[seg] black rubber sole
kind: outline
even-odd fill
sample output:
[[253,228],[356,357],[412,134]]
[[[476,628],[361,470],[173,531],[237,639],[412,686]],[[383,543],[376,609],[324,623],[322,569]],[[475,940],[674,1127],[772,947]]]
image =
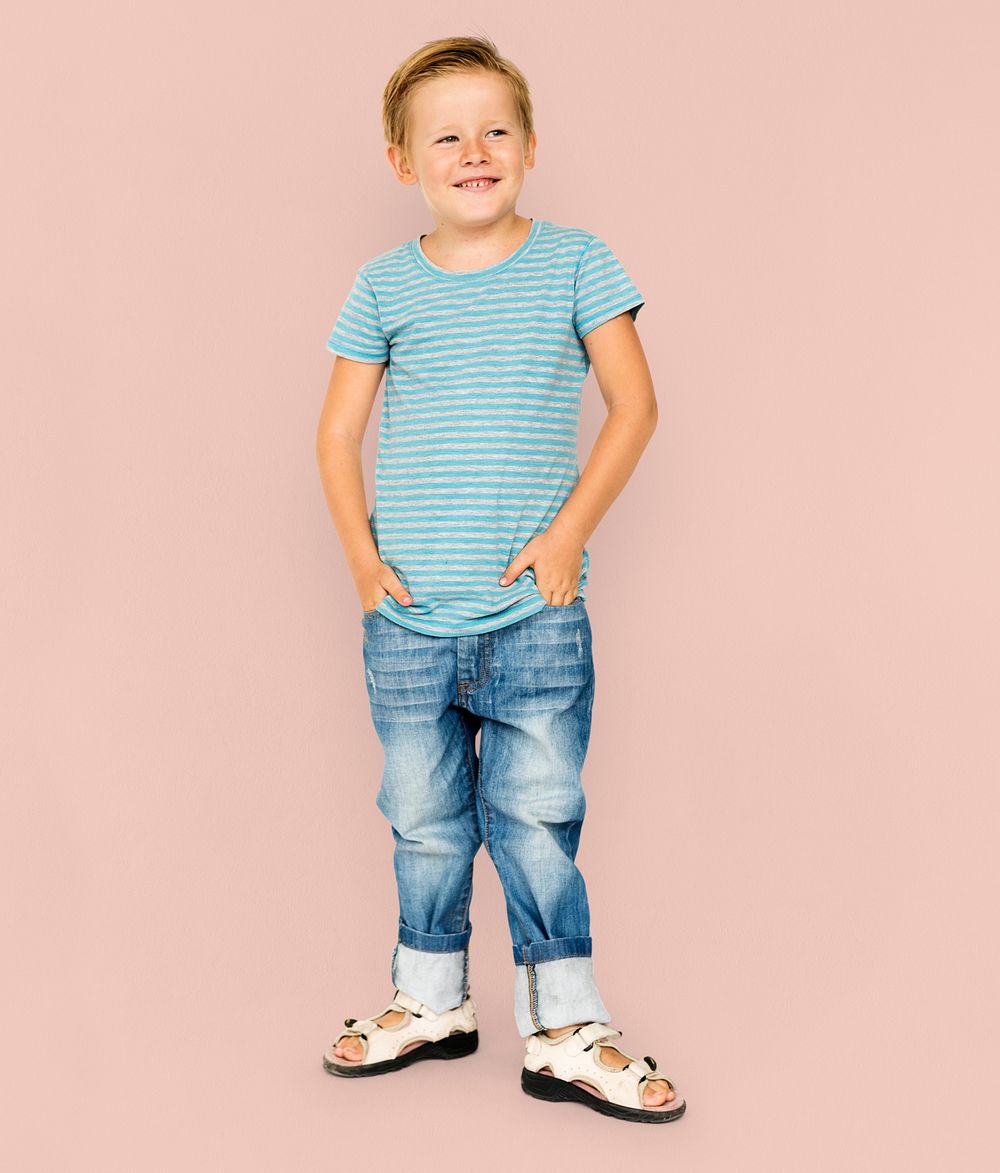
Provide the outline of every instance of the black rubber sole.
[[542,1075],[522,1067],[521,1085],[524,1092],[538,1099],[554,1102],[572,1102],[582,1104],[605,1115],[636,1122],[659,1123],[668,1122],[680,1118],[686,1110],[686,1102],[677,1108],[633,1109],[604,1100],[572,1083],[553,1076]]
[[348,1077],[363,1077],[381,1074],[404,1068],[420,1060],[429,1059],[449,1060],[469,1055],[478,1049],[478,1029],[468,1032],[454,1034],[435,1042],[429,1042],[393,1059],[367,1065],[361,1064],[346,1065],[333,1063],[324,1056],[323,1061],[324,1070],[332,1074]]

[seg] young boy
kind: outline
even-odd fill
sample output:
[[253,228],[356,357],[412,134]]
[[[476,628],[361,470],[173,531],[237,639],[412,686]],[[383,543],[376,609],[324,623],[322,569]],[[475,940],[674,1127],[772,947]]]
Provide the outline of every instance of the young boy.
[[[383,118],[389,161],[400,183],[418,186],[435,219],[436,229],[362,264],[326,345],[336,356],[316,445],[327,500],[360,596],[365,673],[372,717],[386,757],[377,804],[392,826],[400,917],[391,970],[395,999],[378,1017],[352,1020],[323,1057],[326,1070],[342,1076],[374,1076],[425,1058],[456,1058],[475,1051],[479,1036],[467,977],[473,859],[484,844],[503,885],[515,965],[515,1019],[526,1048],[521,1087],[539,1099],[576,1101],[609,1115],[647,1123],[677,1119],[686,1106],[651,1058],[634,1059],[610,1044],[618,1036],[595,984],[586,887],[575,862],[585,807],[580,775],[589,738],[594,689],[591,630],[584,597],[590,557],[584,543],[627,481],[656,425],[657,406],[646,360],[633,323],[644,299],[607,245],[592,233],[517,214],[516,203],[537,146],[527,82],[486,38],[462,37],[428,43],[400,65],[384,92]],[[581,387],[592,364],[609,412],[582,476],[575,454]],[[359,452],[383,372],[387,379],[378,440],[374,511],[368,516]]]

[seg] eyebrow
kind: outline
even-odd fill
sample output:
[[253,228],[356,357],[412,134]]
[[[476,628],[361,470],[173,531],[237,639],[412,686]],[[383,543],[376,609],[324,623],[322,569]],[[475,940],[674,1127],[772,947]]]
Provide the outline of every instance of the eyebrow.
[[[510,118],[498,117],[500,118],[484,119],[483,121],[492,125],[498,124],[507,125],[512,125],[515,120]],[[431,130],[429,134],[440,134],[458,129],[454,124],[450,124]]]

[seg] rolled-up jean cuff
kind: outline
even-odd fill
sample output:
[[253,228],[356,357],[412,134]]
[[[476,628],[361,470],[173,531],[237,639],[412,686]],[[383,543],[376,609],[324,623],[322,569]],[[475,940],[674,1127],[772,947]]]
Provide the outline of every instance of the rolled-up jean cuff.
[[592,953],[592,937],[582,936],[546,940],[513,947],[514,962],[519,965],[533,963],[546,962],[568,957],[589,957]]
[[468,995],[468,949],[449,952],[414,950],[399,941],[393,951],[391,967],[392,982],[396,988],[423,1003],[437,1014],[461,1005]]
[[430,952],[453,952],[467,948],[471,937],[471,926],[463,932],[450,934],[427,934],[413,929],[400,920],[398,927],[398,940],[412,949]]
[[594,1021],[610,1023],[610,1015],[599,994],[594,977],[592,956],[578,956],[518,966],[515,971],[515,1019],[520,1036],[526,1037],[541,1030]]

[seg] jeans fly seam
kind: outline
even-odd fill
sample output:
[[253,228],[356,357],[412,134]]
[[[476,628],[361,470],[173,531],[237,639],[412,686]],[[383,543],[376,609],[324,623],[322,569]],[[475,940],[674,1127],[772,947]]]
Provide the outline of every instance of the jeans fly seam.
[[458,681],[459,696],[462,697],[463,691],[467,694],[478,689],[490,679],[492,638],[492,633],[482,633],[483,647],[483,662],[481,675],[475,681],[469,682]]

